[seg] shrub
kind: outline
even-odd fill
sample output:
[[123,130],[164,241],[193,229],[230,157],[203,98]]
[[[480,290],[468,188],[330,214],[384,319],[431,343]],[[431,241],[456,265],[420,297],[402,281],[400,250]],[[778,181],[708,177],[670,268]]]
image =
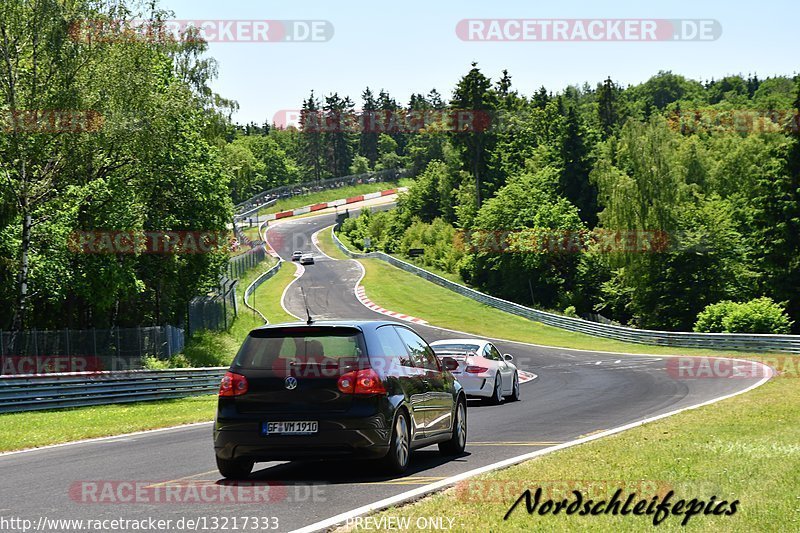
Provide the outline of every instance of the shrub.
[[563,310],[563,315],[569,317],[577,318],[578,316],[575,306],[571,305],[567,307]]
[[724,301],[707,306],[699,315],[694,327],[697,332],[751,333],[764,334],[788,334],[792,324],[783,306],[766,297],[761,297],[742,303]]
[[162,370],[174,368],[189,368],[193,366],[187,357],[182,353],[178,353],[167,359],[160,359],[152,355],[144,356],[142,359],[142,366],[144,369],[155,370]]
[[708,305],[705,309],[698,314],[694,327],[694,332],[709,332],[718,333],[725,332],[724,320],[739,304],[728,300],[724,300],[717,303]]
[[782,306],[776,303],[769,298],[763,297],[752,300],[733,309],[731,313],[724,319],[723,324],[727,332],[789,334],[792,323]]

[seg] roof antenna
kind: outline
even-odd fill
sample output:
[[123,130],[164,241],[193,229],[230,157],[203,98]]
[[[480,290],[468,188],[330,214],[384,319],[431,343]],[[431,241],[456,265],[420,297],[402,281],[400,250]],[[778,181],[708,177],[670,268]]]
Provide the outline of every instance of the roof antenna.
[[312,325],[314,321],[311,315],[308,305],[307,298],[304,291],[304,290],[302,286],[300,288],[302,296],[303,296],[304,304],[307,315],[307,319],[306,324],[308,325]]

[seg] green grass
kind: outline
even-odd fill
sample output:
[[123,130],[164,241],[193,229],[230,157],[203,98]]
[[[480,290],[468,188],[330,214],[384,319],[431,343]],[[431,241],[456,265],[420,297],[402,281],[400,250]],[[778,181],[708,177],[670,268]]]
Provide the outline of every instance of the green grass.
[[87,407],[46,411],[0,414],[0,451],[8,451],[60,443],[89,438],[115,435],[137,431],[190,423],[208,421],[213,419],[217,399],[216,395],[204,395],[181,399]]
[[286,286],[293,280],[296,269],[295,264],[291,262],[285,262],[278,273],[261,285],[251,297],[251,302],[272,324],[286,322],[294,322],[298,319],[287,313],[283,308],[281,304],[281,297]]
[[[698,498],[707,500],[714,494],[718,500],[740,500],[738,512],[731,516],[693,516],[685,529],[679,525],[683,517],[669,516],[660,525],[658,531],[800,531],[800,501],[798,495],[800,464],[800,399],[796,380],[778,378],[746,394],[712,405],[682,413],[664,420],[528,461],[517,466],[469,480],[454,488],[404,507],[387,510],[377,516],[436,517],[454,517],[453,531],[639,531],[653,528],[652,516],[577,516],[528,514],[523,500],[504,523],[503,516],[526,488],[549,490],[542,499],[572,497],[559,491],[559,487],[581,488],[594,487],[594,499],[608,499],[618,487],[625,489],[623,501],[632,487],[641,488],[641,499],[649,499],[655,494],[675,490],[674,500]],[[602,481],[607,481],[610,491],[600,490]]]
[[[362,259],[367,273],[362,283],[370,300],[387,309],[424,319],[434,325],[494,338],[501,338],[544,345],[589,350],[663,355],[679,353],[685,355],[744,356],[740,351],[680,348],[664,346],[654,346],[625,342],[577,333],[549,326],[498,310],[465,297],[377,259]],[[435,306],[429,304],[433,301],[437,302]]]
[[336,200],[389,189],[408,186],[413,181],[409,178],[403,178],[396,182],[384,182],[368,183],[326,190],[279,200],[273,205],[258,211],[258,215],[262,215],[284,211],[318,203]]
[[340,260],[345,260],[349,259],[335,244],[333,240],[332,233],[333,226],[324,229],[317,234],[318,240],[318,245],[321,251],[332,258]]

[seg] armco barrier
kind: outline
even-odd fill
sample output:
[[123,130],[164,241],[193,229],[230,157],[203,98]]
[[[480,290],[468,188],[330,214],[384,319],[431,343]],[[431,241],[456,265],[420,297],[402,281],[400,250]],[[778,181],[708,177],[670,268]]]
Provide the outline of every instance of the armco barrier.
[[38,410],[179,398],[196,395],[211,394],[218,391],[220,380],[228,368],[222,367],[158,370],[134,370],[130,371],[14,376],[0,378],[0,413]]
[[269,323],[268,319],[259,311],[249,303],[248,299],[262,283],[274,276],[279,271],[283,264],[283,260],[279,260],[279,262],[267,271],[262,274],[247,287],[243,296],[244,305],[255,312],[261,317],[265,324]]
[[758,352],[779,352],[800,353],[800,336],[796,335],[704,333],[653,331],[593,322],[577,318],[563,316],[534,309],[489,295],[453,282],[435,274],[382,252],[356,253],[346,248],[334,232],[333,237],[335,243],[347,256],[354,258],[377,258],[457,293],[489,306],[548,325],[571,331],[623,341],[643,344],[690,348],[723,349]]

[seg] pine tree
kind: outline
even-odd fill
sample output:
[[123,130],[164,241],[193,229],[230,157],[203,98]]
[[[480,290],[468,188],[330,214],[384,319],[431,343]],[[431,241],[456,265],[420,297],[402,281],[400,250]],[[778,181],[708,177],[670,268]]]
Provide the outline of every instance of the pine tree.
[[[460,151],[463,168],[472,175],[475,182],[477,201],[478,206],[482,205],[483,199],[492,195],[499,185],[492,182],[488,166],[488,157],[496,142],[495,135],[490,131],[486,131],[486,126],[477,127],[473,124],[459,124],[455,125],[462,129],[453,132],[451,137],[453,145]],[[451,109],[472,112],[474,117],[485,116],[493,116],[498,104],[498,100],[490,79],[481,73],[474,61],[468,74],[461,78],[455,89],[450,104]]]
[[323,131],[322,118],[319,107],[319,102],[312,90],[308,99],[303,102],[299,120],[301,133],[300,138],[302,165],[305,171],[306,177],[317,181],[322,179],[323,173]]
[[594,185],[590,182],[589,175],[592,169],[591,150],[587,137],[587,133],[573,105],[567,111],[565,128],[561,148],[563,166],[560,177],[560,185],[561,193],[579,209],[581,219],[592,229],[597,223],[597,191]]
[[378,139],[380,131],[380,124],[377,101],[368,86],[362,94],[363,105],[359,123],[361,132],[359,146],[359,154],[367,158],[372,169],[378,157]]
[[598,112],[602,134],[604,139],[610,136],[619,123],[618,102],[619,89],[609,76],[597,90]]
[[355,114],[354,105],[349,97],[341,98],[337,92],[325,97],[325,103],[323,107],[323,112],[325,120],[324,151],[324,159],[325,171],[334,176],[343,176],[348,175],[353,156]]
[[404,154],[407,141],[405,134],[405,118],[404,111],[394,98],[392,98],[388,92],[382,89],[378,96],[377,104],[383,118],[383,127],[382,132],[390,136],[398,145],[398,154]]
[[508,97],[512,83],[511,82],[511,77],[509,74],[507,68],[502,71],[503,76],[497,83],[497,91],[500,97],[504,98]]
[[551,98],[548,94],[547,89],[543,86],[541,86],[538,91],[534,94],[532,99],[532,103],[535,108],[541,109],[545,109],[547,105]]
[[434,88],[427,94],[427,100],[430,104],[433,109],[441,110],[446,108],[446,105],[442,98],[440,93]]

